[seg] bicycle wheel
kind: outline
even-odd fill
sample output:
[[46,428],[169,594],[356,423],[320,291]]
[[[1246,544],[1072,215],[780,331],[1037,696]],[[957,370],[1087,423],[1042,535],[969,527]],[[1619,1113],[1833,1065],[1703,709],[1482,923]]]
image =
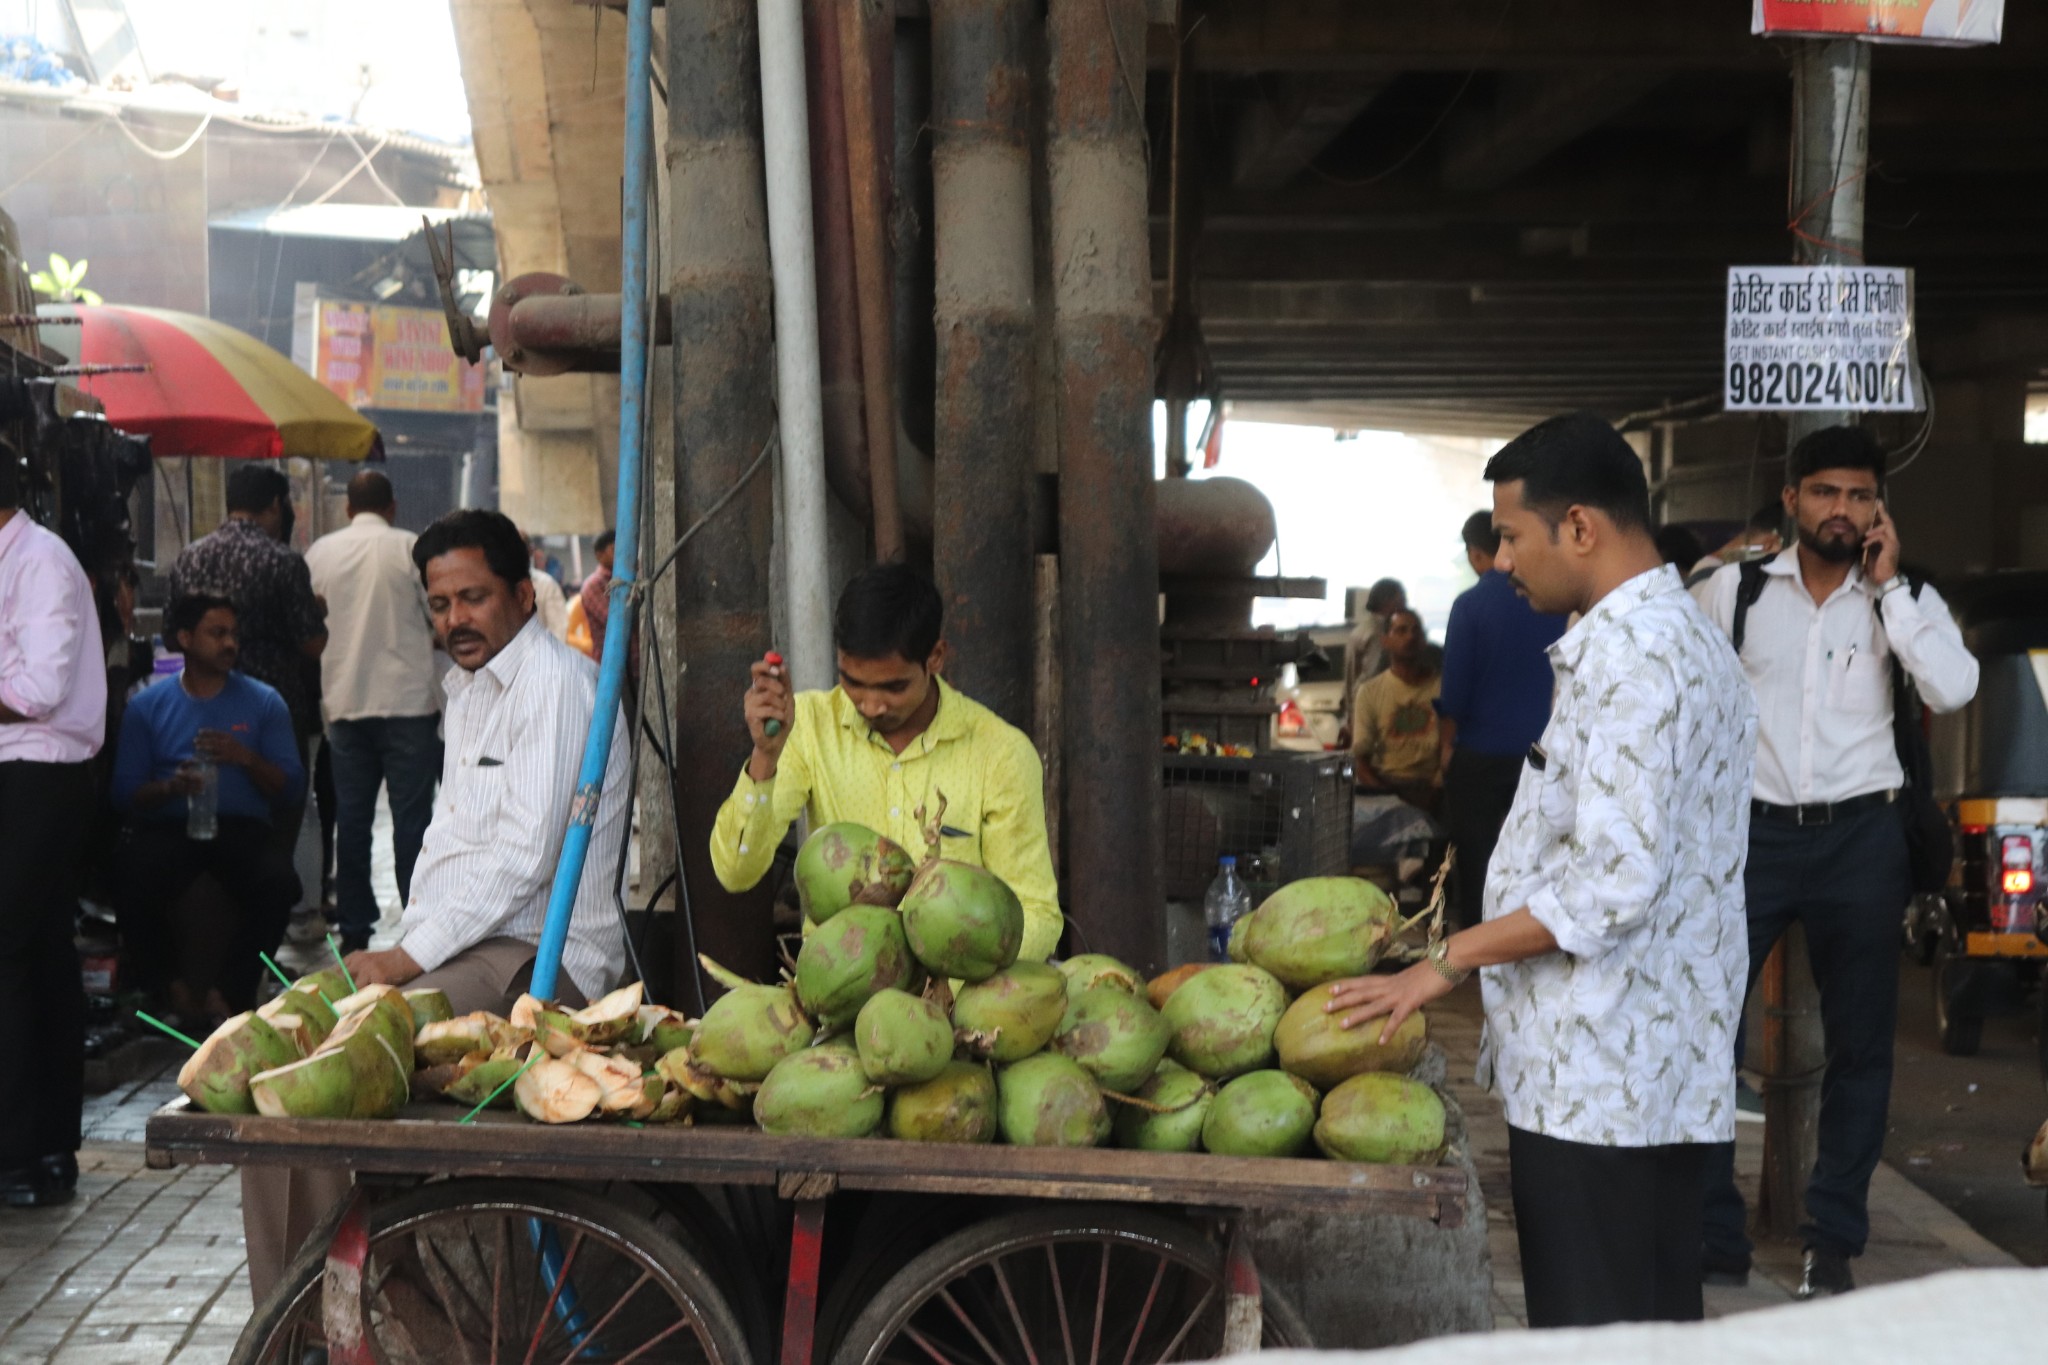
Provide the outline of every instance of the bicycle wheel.
[[[1083,1205],[1013,1212],[969,1227],[932,1246],[889,1281],[845,1334],[831,1365],[1025,1365],[1055,1361],[1147,1365],[1212,1359],[1221,1354],[1227,1300],[1222,1250],[1185,1223],[1155,1212],[1111,1206]],[[1263,1348],[1314,1348],[1312,1336],[1284,1295],[1265,1287]]]
[[[723,1296],[696,1262],[648,1220],[584,1191],[531,1182],[462,1180],[430,1184],[371,1206],[368,1212],[369,1247],[363,1270],[365,1321],[377,1351],[387,1365],[497,1365],[501,1362],[716,1365],[751,1365],[744,1335]],[[321,1358],[327,1343],[322,1314],[325,1244],[309,1244],[244,1328],[230,1365],[295,1365]]]

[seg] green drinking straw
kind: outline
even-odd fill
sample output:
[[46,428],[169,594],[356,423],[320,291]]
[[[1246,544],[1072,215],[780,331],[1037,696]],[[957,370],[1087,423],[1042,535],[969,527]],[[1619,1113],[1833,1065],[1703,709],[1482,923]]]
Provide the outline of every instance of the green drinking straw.
[[259,958],[263,963],[278,979],[288,990],[293,988],[293,983],[268,953],[259,951]]
[[197,1051],[202,1045],[187,1035],[148,1014],[139,1010],[135,1012],[137,1018]]
[[537,1049],[522,1067],[487,1096],[462,1118],[457,1124],[469,1124],[480,1113],[510,1087],[538,1061],[548,1054]]
[[355,993],[358,989],[355,984],[337,944],[333,934],[329,933],[326,937],[326,943],[337,964],[343,972],[351,994]]

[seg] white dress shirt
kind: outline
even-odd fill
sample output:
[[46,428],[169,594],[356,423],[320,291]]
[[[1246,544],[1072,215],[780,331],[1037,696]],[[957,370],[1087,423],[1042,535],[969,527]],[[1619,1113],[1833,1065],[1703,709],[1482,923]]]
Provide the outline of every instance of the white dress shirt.
[[304,554],[315,592],[326,599],[328,642],[321,656],[323,718],[329,723],[379,717],[419,717],[438,713],[441,699],[434,656],[434,640],[422,581],[411,556],[415,537],[373,513],[356,513],[347,527],[320,538]]
[[[1974,697],[1980,670],[1941,596],[1928,584],[1916,595],[1904,584],[1882,595],[1857,566],[1823,604],[1816,604],[1800,578],[1796,544],[1764,564],[1764,589],[1747,614],[1741,663],[1756,692],[1760,716],[1755,798],[1778,806],[1830,803],[1903,785],[1894,739],[1891,661],[1895,653],[1925,702],[1937,713],[1953,712]],[[1722,633],[1732,635],[1740,568],[1728,565],[1694,590],[1702,605]]]
[[26,512],[17,511],[0,530],[0,704],[28,720],[0,725],[0,762],[81,763],[95,756],[103,743],[106,711],[106,665],[91,584],[68,546],[60,537],[35,523]]
[[548,633],[566,644],[568,627],[566,598],[561,586],[553,576],[535,566],[529,572],[534,591],[536,613],[541,619]]
[[1481,970],[1486,1022],[1478,1079],[1500,1091],[1509,1123],[1522,1130],[1592,1145],[1628,1147],[1729,1140],[1733,1137],[1735,1075],[1729,1063],[1749,967],[1743,885],[1756,729],[1755,703],[1733,656],[1669,567],[1659,567],[1615,588],[1549,650],[1558,689],[1551,721],[1527,763],[1487,874],[1483,915],[1491,921],[1525,907],[1558,941],[1557,952]]
[[[401,944],[422,970],[431,970],[489,937],[512,937],[538,943],[575,793],[596,692],[597,667],[586,657],[553,639],[535,615],[491,661],[473,673],[456,667],[448,674],[444,767],[434,811],[413,877]],[[574,906],[562,966],[590,1000],[613,987],[622,974],[623,930],[615,899],[619,852],[628,832],[630,737],[616,720],[601,802]]]

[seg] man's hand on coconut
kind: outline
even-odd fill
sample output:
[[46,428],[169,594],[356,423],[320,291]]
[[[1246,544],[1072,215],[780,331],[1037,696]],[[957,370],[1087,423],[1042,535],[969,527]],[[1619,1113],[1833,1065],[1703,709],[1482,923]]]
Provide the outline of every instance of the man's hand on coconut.
[[401,946],[381,951],[360,951],[346,955],[344,965],[358,990],[377,984],[402,986],[421,975],[422,969]]
[[1336,982],[1324,1007],[1326,1013],[1341,1014],[1338,1027],[1349,1030],[1384,1017],[1378,1041],[1385,1045],[1410,1015],[1450,992],[1453,984],[1430,964],[1424,961],[1393,975],[1366,975]]

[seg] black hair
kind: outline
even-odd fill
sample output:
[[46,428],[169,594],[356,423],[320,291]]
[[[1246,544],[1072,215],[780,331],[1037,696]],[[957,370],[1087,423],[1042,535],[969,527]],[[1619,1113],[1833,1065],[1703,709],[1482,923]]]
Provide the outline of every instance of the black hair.
[[615,543],[616,534],[614,530],[608,529],[596,536],[593,545],[593,553],[600,553],[609,548]]
[[274,466],[266,464],[245,464],[235,469],[228,477],[225,488],[225,507],[227,511],[255,514],[264,512],[281,499],[289,502],[290,484],[285,474]]
[[1391,578],[1382,578],[1371,585],[1366,594],[1365,608],[1369,613],[1378,614],[1384,612],[1397,596],[1405,601],[1406,596],[1405,587],[1399,580]]
[[923,574],[903,564],[879,564],[867,568],[850,580],[838,599],[834,615],[834,638],[837,649],[855,658],[878,659],[897,656],[920,666],[931,656],[942,634],[943,602],[937,589]]
[[23,500],[23,475],[26,469],[25,459],[10,442],[0,437],[0,509],[18,510]]
[[195,630],[210,612],[221,609],[236,611],[233,601],[223,596],[201,593],[189,593],[172,600],[164,611],[165,645],[175,648],[179,633]]
[[378,470],[366,469],[353,476],[347,485],[346,506],[350,513],[364,512],[375,513],[391,510],[395,502],[394,490],[387,475]]
[[1467,518],[1461,530],[1462,541],[1469,548],[1490,556],[1497,554],[1501,537],[1493,527],[1491,511],[1477,511]]
[[417,538],[411,555],[424,584],[428,565],[432,560],[459,549],[480,549],[489,568],[511,588],[530,580],[531,560],[527,543],[514,523],[500,512],[486,509],[458,509],[437,519]]
[[1388,625],[1390,629],[1394,619],[1403,616],[1409,617],[1414,620],[1418,633],[1427,638],[1427,628],[1419,612],[1411,607],[1403,606],[1392,611],[1388,616]]
[[1492,483],[1521,482],[1523,503],[1539,513],[1553,531],[1574,504],[1602,512],[1622,529],[1649,530],[1648,484],[1640,458],[1610,423],[1593,412],[1581,411],[1546,419],[1511,441],[1489,460],[1483,476]]
[[1705,556],[1705,549],[1696,534],[1684,526],[1672,524],[1656,528],[1653,538],[1661,557],[1684,575]]
[[1794,486],[1820,471],[1831,469],[1852,469],[1867,470],[1873,473],[1881,491],[1885,483],[1886,461],[1884,453],[1871,433],[1863,428],[1839,425],[1811,432],[1795,445],[1788,459],[1787,482]]
[[1746,530],[1778,532],[1782,529],[1785,515],[1781,501],[1773,499],[1760,507],[1752,513],[1745,524]]

